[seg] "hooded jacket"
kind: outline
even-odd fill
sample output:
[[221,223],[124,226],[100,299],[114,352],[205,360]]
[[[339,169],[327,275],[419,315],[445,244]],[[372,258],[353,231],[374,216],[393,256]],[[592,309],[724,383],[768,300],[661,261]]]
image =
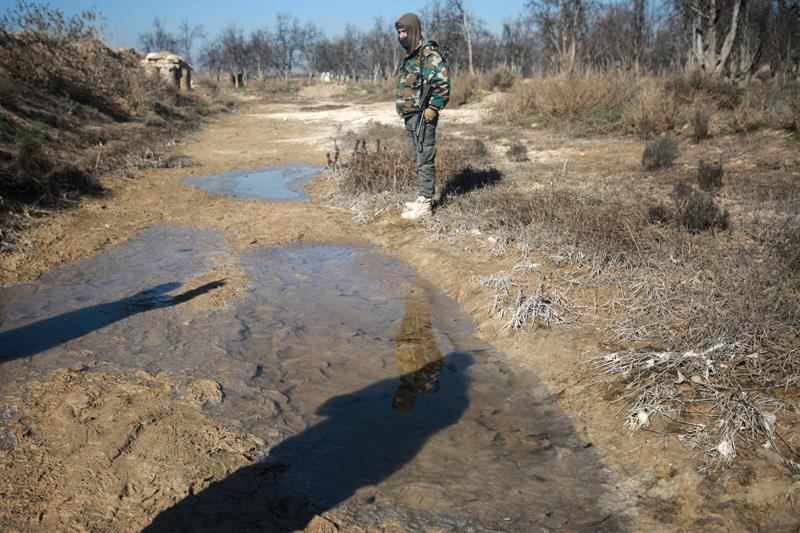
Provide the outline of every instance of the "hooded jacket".
[[439,110],[445,107],[449,100],[450,92],[450,83],[447,66],[445,61],[439,52],[437,42],[423,38],[419,19],[414,13],[408,13],[399,18],[395,25],[397,29],[405,29],[408,34],[407,56],[403,60],[398,68],[399,75],[396,104],[397,113],[402,116],[406,116],[420,112],[419,105],[423,84],[432,86],[432,92],[429,106]]

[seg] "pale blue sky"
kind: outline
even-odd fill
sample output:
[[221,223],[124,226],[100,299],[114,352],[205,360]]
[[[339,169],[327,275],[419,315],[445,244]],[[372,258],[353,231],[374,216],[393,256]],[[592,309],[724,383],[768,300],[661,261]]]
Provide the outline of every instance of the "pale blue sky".
[[[261,0],[237,0],[233,1],[215,0],[62,0],[49,2],[49,6],[58,8],[68,15],[73,15],[93,7],[105,17],[109,44],[116,46],[138,46],[138,34],[149,31],[154,18],[158,17],[165,21],[168,30],[174,32],[181,21],[186,20],[192,25],[203,25],[209,37],[213,37],[232,21],[247,32],[257,28],[273,27],[277,13],[289,13],[303,22],[312,22],[318,26],[329,36],[339,35],[347,23],[352,23],[364,30],[372,28],[374,17],[382,17],[387,22],[391,22],[407,11],[420,12],[427,0]],[[504,20],[515,18],[522,10],[525,0],[465,0],[466,7],[479,19],[483,20],[490,31],[498,34]],[[15,5],[16,0],[0,0],[0,11],[4,12]]]

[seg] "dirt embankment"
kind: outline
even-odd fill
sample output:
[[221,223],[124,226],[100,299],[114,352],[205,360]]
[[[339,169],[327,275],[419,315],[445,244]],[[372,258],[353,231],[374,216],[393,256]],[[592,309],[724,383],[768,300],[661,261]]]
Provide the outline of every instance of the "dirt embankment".
[[124,176],[134,168],[191,165],[191,160],[161,158],[164,146],[197,127],[205,116],[229,109],[225,104],[195,92],[181,91],[156,76],[148,75],[140,65],[140,56],[129,50],[111,50],[90,34],[70,39],[40,33],[22,32],[10,33],[0,29],[0,250],[9,251],[21,245],[15,240],[19,230],[28,227],[35,218],[47,215],[50,210],[74,204],[83,195],[102,197],[110,192],[101,185],[99,176],[112,174]]
[[[780,465],[765,455],[738,463],[733,470],[706,470],[673,439],[654,433],[626,433],[616,406],[603,399],[606,391],[583,386],[576,378],[578,365],[587,353],[605,352],[598,334],[587,327],[540,329],[511,336],[500,331],[501,323],[488,315],[489,290],[464,280],[514,266],[513,258],[494,255],[479,235],[466,244],[432,243],[425,230],[390,213],[365,226],[353,223],[350,213],[309,202],[270,203],[212,196],[180,183],[180,178],[288,163],[323,164],[332,147],[331,137],[371,121],[395,123],[391,103],[350,106],[343,101],[300,98],[296,101],[277,105],[244,95],[239,113],[214,117],[204,128],[173,149],[175,155],[187,155],[201,166],[186,169],[141,169],[130,171],[134,179],[104,178],[103,185],[112,192],[109,198],[87,200],[78,207],[43,220],[20,236],[19,250],[0,256],[3,283],[31,280],[61,264],[84,257],[115,244],[154,224],[167,223],[222,230],[235,249],[297,241],[375,244],[412,265],[419,274],[457,300],[480,323],[479,334],[537,374],[572,417],[581,437],[591,443],[613,474],[620,510],[639,530],[724,529],[780,529],[796,525],[799,483],[782,473]],[[202,488],[252,459],[259,441],[251,436],[231,434],[201,409],[204,402],[214,401],[214,386],[175,383],[167,376],[140,375],[138,381],[128,382],[117,376],[66,370],[18,387],[13,392],[18,403],[29,406],[28,415],[11,423],[21,445],[5,457],[2,490],[5,516],[35,515],[30,524],[46,529],[47,524],[66,523],[101,529],[122,520],[133,525],[143,525],[182,496]],[[557,147],[547,133],[528,132],[528,145],[542,147],[541,153],[529,154],[540,161],[568,161],[579,168],[623,168],[638,163],[641,144],[632,140],[565,140]],[[478,109],[448,111],[443,135],[460,135],[472,129]],[[309,186],[317,201],[329,185],[323,179]],[[498,138],[489,143],[495,156],[510,139]],[[9,495],[23,484],[27,488],[20,498]],[[75,516],[89,512],[91,522],[80,522]],[[172,470],[157,468],[169,456]],[[98,483],[91,471],[103,473]]]

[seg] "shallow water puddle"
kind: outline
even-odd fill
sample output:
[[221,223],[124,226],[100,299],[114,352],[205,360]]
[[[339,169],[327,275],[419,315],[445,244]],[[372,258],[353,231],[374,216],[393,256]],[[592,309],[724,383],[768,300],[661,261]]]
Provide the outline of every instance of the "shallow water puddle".
[[[372,249],[335,246],[294,245],[280,248],[253,248],[240,255],[225,250],[221,234],[164,226],[146,231],[128,243],[48,275],[37,283],[0,289],[3,322],[0,328],[0,386],[64,366],[87,365],[94,369],[166,371],[191,379],[212,379],[222,384],[224,401],[205,407],[228,426],[259,435],[272,445],[262,462],[243,468],[158,515],[152,530],[199,529],[223,522],[242,528],[285,532],[304,527],[318,514],[368,527],[481,531],[613,527],[604,509],[609,502],[606,476],[590,446],[578,439],[568,419],[560,413],[533,375],[505,361],[502,355],[472,337],[473,323],[452,300],[418,280],[407,266]],[[235,287],[237,296],[229,307],[218,307],[210,296]],[[246,275],[234,279],[231,264]]]
[[306,181],[322,172],[322,167],[307,165],[297,164],[272,167],[251,171],[242,171],[213,176],[196,176],[185,178],[184,182],[198,187],[213,194],[271,200],[298,200],[307,199],[308,195],[302,190],[302,184]]

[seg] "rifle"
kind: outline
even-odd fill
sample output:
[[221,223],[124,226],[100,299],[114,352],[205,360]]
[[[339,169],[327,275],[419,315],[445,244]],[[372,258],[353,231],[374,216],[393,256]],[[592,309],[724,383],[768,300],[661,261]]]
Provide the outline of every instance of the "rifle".
[[419,104],[419,108],[417,120],[413,133],[418,152],[422,152],[425,133],[424,124],[424,111],[428,106],[431,97],[432,85],[428,84],[424,89]]

